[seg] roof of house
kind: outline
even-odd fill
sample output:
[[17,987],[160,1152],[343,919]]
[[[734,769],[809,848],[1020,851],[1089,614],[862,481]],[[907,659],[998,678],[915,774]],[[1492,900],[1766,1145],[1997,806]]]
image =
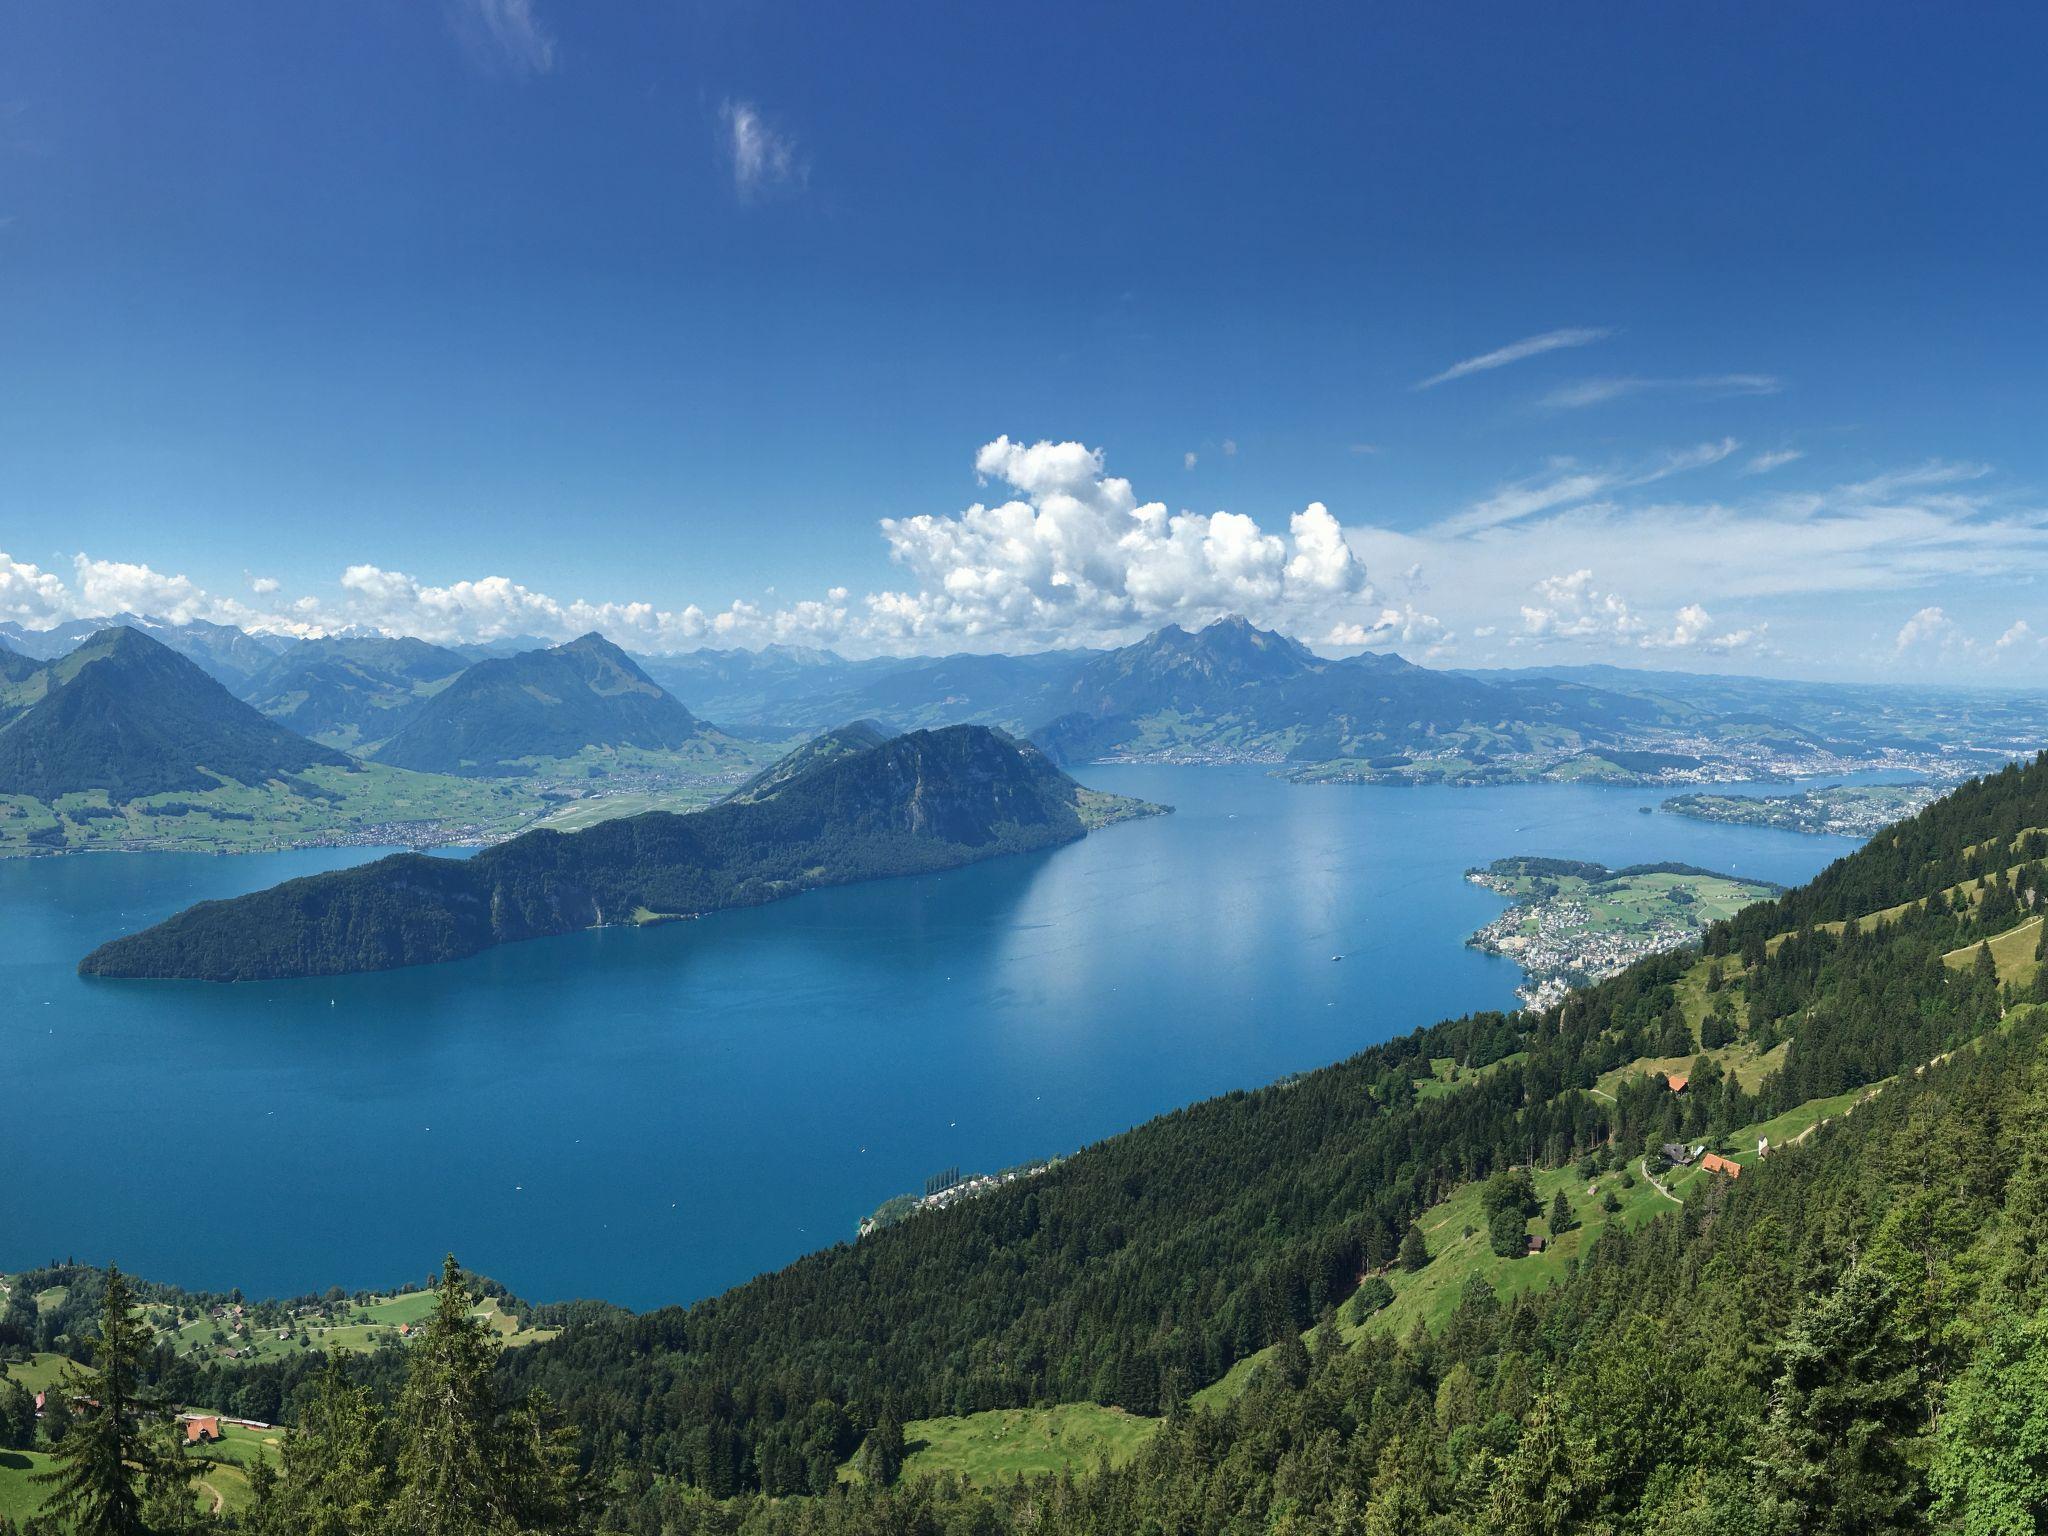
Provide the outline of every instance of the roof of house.
[[191,1416],[184,1419],[185,1439],[187,1444],[203,1441],[208,1439],[217,1440],[221,1438],[220,1422],[218,1418],[213,1416]]
[[1675,1093],[1684,1091],[1688,1087],[1689,1079],[1689,1074],[1676,1074],[1667,1077],[1667,1085],[1670,1091]]
[[1701,1160],[1701,1166],[1709,1172],[1724,1173],[1731,1178],[1739,1178],[1743,1170],[1741,1165],[1716,1153],[1709,1152]]

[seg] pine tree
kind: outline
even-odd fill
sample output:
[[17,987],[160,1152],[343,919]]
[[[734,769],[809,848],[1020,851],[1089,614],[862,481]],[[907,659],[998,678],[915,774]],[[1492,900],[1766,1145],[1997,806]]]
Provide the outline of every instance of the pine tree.
[[70,1371],[54,1390],[73,1405],[72,1423],[53,1448],[53,1467],[37,1479],[51,1490],[46,1513],[81,1536],[150,1536],[143,1509],[145,1483],[181,1480],[180,1463],[169,1461],[159,1435],[168,1413],[140,1381],[148,1343],[147,1330],[132,1311],[132,1291],[117,1267],[107,1269],[99,1342],[94,1346],[92,1369]]
[[1915,1526],[1917,1404],[1922,1400],[1917,1374],[1894,1323],[1891,1284],[1873,1269],[1858,1266],[1793,1318],[1780,1353],[1782,1365],[1758,1457],[1766,1514],[1776,1528],[1811,1536],[1866,1536]]

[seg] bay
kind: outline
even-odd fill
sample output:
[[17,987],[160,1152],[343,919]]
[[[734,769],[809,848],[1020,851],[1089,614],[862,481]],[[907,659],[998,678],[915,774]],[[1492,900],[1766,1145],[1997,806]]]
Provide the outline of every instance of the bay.
[[1073,1149],[1201,1097],[1315,1067],[1442,1016],[1514,1004],[1515,967],[1463,945],[1503,904],[1460,878],[1465,868],[1513,853],[1627,862],[1673,860],[1794,884],[1852,848],[1850,841],[1636,814],[1669,792],[1558,785],[1472,790],[1291,786],[1255,769],[1102,766],[1083,771],[1088,783],[1176,806],[1175,815],[1113,828],[1074,846],[931,877],[864,884],[650,930],[595,932],[508,947],[453,965],[360,977],[234,986],[82,981],[73,967],[93,945],[188,905],[376,855],[370,848],[240,856],[98,855],[0,865],[0,1269],[71,1256],[186,1285],[280,1295],[423,1279],[447,1250],[534,1301],[595,1294],[636,1308],[692,1300],[841,1239],[878,1203],[946,1167],[987,1170]]

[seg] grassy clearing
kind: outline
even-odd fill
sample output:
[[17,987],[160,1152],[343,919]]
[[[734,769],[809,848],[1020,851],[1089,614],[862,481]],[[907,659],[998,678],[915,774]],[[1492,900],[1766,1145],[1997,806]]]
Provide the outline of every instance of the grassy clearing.
[[[265,1435],[228,1425],[223,1441],[204,1450],[185,1453],[193,1474],[192,1489],[196,1505],[203,1511],[240,1514],[254,1502],[248,1469],[260,1458],[275,1460],[281,1436],[276,1433]],[[22,1523],[42,1510],[49,1493],[34,1480],[51,1466],[51,1458],[43,1452],[0,1451],[0,1517]]]
[[[1454,1312],[1467,1281],[1476,1274],[1488,1280],[1502,1299],[1555,1285],[1610,1221],[1629,1229],[1673,1207],[1638,1177],[1632,1188],[1624,1187],[1620,1171],[1602,1174],[1594,1181],[1582,1180],[1573,1167],[1536,1171],[1533,1184],[1545,1214],[1530,1221],[1529,1232],[1548,1241],[1544,1253],[1505,1259],[1491,1252],[1479,1182],[1469,1183],[1419,1218],[1431,1255],[1430,1263],[1415,1273],[1396,1270],[1385,1276],[1395,1293],[1394,1302],[1360,1323],[1343,1322],[1340,1329],[1348,1340],[1370,1331],[1404,1336],[1417,1322],[1434,1331]],[[1549,1231],[1548,1206],[1559,1190],[1564,1190],[1576,1225],[1559,1235]],[[1621,1207],[1611,1215],[1602,1208],[1602,1198],[1611,1190]]]
[[1526,1059],[1528,1052],[1515,1052],[1483,1067],[1475,1068],[1462,1067],[1454,1058],[1433,1058],[1431,1062],[1432,1077],[1414,1079],[1416,1097],[1423,1100],[1445,1096],[1478,1081],[1490,1073],[1513,1068]]
[[65,1356],[51,1353],[37,1353],[26,1362],[11,1365],[0,1371],[0,1375],[19,1384],[32,1393],[46,1390],[54,1385],[71,1363]]
[[[2033,917],[2014,928],[1987,940],[2001,982],[2023,983],[2031,979],[2039,968],[2034,952],[2041,939],[2043,917]],[[1959,971],[1975,964],[1977,945],[1969,945],[1946,953],[1944,958],[1947,965]]]
[[1769,1075],[1783,1065],[1789,1042],[1781,1042],[1768,1052],[1758,1052],[1746,1041],[1738,1041],[1730,1045],[1704,1052],[1695,1051],[1682,1056],[1640,1058],[1604,1073],[1596,1082],[1597,1091],[1612,1099],[1622,1083],[1634,1078],[1662,1074],[1668,1077],[1689,1072],[1694,1061],[1702,1054],[1719,1065],[1724,1073],[1733,1075],[1745,1090],[1754,1091]]
[[[1041,1409],[994,1410],[966,1416],[910,1421],[904,1428],[907,1454],[903,1471],[905,1479],[949,1473],[985,1485],[1072,1468],[1088,1467],[1105,1458],[1117,1466],[1125,1462],[1156,1432],[1159,1421],[1088,1402]],[[845,1480],[855,1479],[850,1462],[840,1473]]]
[[48,1469],[51,1459],[44,1453],[0,1450],[0,1517],[19,1523],[24,1522],[39,1512],[48,1498],[46,1491],[34,1482],[34,1478]]

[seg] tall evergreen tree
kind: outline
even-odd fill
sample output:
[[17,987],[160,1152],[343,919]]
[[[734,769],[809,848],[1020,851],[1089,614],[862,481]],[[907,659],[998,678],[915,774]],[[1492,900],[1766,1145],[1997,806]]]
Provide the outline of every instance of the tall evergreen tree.
[[283,1440],[280,1471],[261,1486],[253,1525],[260,1536],[362,1536],[377,1529],[389,1502],[391,1478],[385,1459],[386,1440],[382,1416],[366,1390],[349,1382],[338,1357],[332,1357],[309,1397],[303,1402],[295,1432]]
[[1767,1514],[1775,1529],[1804,1536],[1863,1536],[1914,1529],[1918,1522],[1915,1458],[1921,1384],[1894,1324],[1892,1285],[1875,1270],[1857,1265],[1833,1287],[1795,1315],[1781,1351],[1782,1366],[1758,1458]]
[[1425,1237],[1419,1226],[1411,1222],[1408,1226],[1401,1243],[1398,1262],[1403,1270],[1413,1272],[1423,1268],[1429,1263],[1429,1254]]
[[152,1536],[143,1509],[145,1481],[178,1480],[179,1472],[163,1444],[161,1432],[168,1411],[141,1383],[148,1346],[148,1332],[134,1312],[131,1288],[117,1268],[108,1267],[99,1330],[90,1369],[72,1369],[53,1390],[72,1406],[71,1424],[53,1448],[53,1467],[37,1479],[49,1489],[47,1514],[80,1536]]
[[451,1254],[439,1283],[437,1306],[411,1352],[407,1380],[398,1404],[395,1429],[399,1444],[394,1523],[407,1536],[476,1536],[501,1529],[507,1511],[502,1497],[497,1408],[490,1374],[497,1351],[483,1323],[472,1315],[477,1299]]

